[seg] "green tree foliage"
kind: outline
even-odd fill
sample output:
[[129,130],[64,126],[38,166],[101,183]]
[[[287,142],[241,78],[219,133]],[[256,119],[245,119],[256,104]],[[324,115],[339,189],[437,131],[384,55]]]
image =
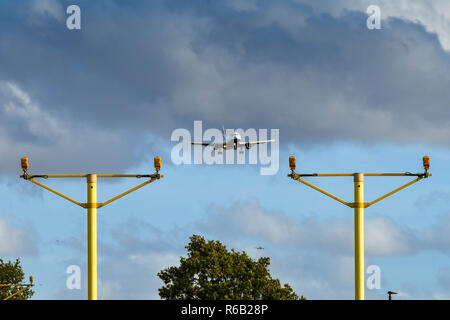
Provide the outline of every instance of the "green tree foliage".
[[[19,258],[14,262],[9,261],[5,262],[0,258],[0,284],[20,284],[24,283],[24,274]],[[9,296],[23,288],[23,286],[0,286],[0,300],[4,299]],[[30,298],[35,292],[29,287],[22,292],[10,298],[10,300],[26,300]]]
[[162,299],[193,300],[282,300],[295,300],[300,299],[288,284],[281,286],[279,279],[272,279],[268,269],[270,258],[264,257],[254,261],[243,252],[228,251],[225,246],[218,241],[206,241],[202,236],[194,235],[190,238],[190,242],[186,247],[188,254],[188,258],[180,257],[180,267],[169,267],[159,272],[158,277],[164,282],[164,286],[159,289],[159,294]]

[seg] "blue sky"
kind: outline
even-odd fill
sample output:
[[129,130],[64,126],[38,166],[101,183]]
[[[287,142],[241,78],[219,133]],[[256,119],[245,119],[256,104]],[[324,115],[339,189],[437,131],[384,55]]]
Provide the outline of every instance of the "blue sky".
[[[366,266],[374,264],[381,268],[381,290],[366,290],[367,299],[385,299],[387,290],[400,292],[396,299],[450,299],[450,214],[445,205],[450,196],[446,166],[450,158],[448,95],[450,57],[449,8],[445,1],[352,1],[232,1],[214,2],[138,1],[128,4],[118,1],[79,1],[82,17],[82,30],[68,30],[65,25],[67,1],[0,2],[0,240],[1,259],[21,258],[25,272],[34,276],[37,283],[35,299],[86,299],[86,211],[20,178],[20,156],[30,157],[30,173],[152,173],[154,156],[163,156],[163,178],[99,210],[99,299],[158,299],[157,289],[162,285],[155,273],[165,267],[177,264],[191,235],[199,234],[257,258],[262,255],[271,257],[271,275],[292,286],[296,292],[312,299],[353,299],[353,210],[289,178],[288,157],[295,154],[299,172],[421,172],[423,155],[431,156],[431,176],[366,210]],[[203,120],[203,128],[263,128],[280,130],[280,169],[276,175],[262,176],[257,165],[172,165],[170,133],[177,128],[192,130],[194,120]],[[308,180],[348,201],[353,201],[353,178],[312,178]],[[408,178],[366,178],[366,200],[374,199],[407,182]],[[84,180],[45,180],[50,185],[80,201],[86,201]],[[99,179],[99,201],[105,200],[140,182],[133,179],[109,181]],[[366,9],[371,3],[381,6],[382,30],[366,29]],[[66,289],[67,266],[80,265],[83,279],[81,290]]]

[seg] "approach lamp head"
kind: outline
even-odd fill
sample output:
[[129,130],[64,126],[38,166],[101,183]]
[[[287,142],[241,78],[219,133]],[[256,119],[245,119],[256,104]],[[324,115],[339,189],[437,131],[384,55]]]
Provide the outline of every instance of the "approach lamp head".
[[25,158],[21,158],[21,165],[22,169],[24,172],[25,173],[26,173],[29,165],[28,158],[24,157]]
[[289,165],[291,170],[294,171],[295,171],[296,167],[296,157],[292,156],[290,157],[289,158]]
[[154,166],[157,172],[161,169],[161,158],[159,157],[155,157],[154,160]]
[[423,166],[426,172],[427,171],[428,171],[430,167],[430,157],[428,156],[424,156],[423,159]]

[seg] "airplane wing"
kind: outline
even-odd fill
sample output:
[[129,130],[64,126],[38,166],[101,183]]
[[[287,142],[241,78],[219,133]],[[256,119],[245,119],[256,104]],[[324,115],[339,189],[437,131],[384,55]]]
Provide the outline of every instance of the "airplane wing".
[[206,142],[191,142],[192,145],[197,145],[208,146],[212,147],[217,150],[218,149],[226,149],[226,145],[224,148],[224,144],[220,143]]
[[266,143],[275,142],[275,139],[270,139],[272,140],[261,140],[257,141],[243,142],[239,142],[239,146],[248,146],[246,145],[252,146],[258,144],[262,144]]
[[199,145],[206,146],[213,145],[212,143],[208,142],[191,142],[192,145]]

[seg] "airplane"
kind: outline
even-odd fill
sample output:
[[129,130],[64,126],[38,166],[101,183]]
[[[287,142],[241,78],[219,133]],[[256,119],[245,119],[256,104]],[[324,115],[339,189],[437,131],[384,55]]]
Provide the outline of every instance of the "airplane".
[[250,142],[241,141],[242,139],[241,135],[236,131],[232,133],[231,139],[227,140],[224,127],[223,126],[222,131],[223,139],[224,143],[199,142],[192,142],[191,144],[193,145],[212,146],[214,150],[219,150],[219,154],[221,154],[222,150],[231,149],[237,150],[239,148],[241,149],[240,153],[244,153],[243,148],[249,149],[257,144],[260,144],[274,142],[276,141],[274,139],[268,140],[248,141]]
[[258,250],[263,250],[264,248],[260,246],[255,248]]

